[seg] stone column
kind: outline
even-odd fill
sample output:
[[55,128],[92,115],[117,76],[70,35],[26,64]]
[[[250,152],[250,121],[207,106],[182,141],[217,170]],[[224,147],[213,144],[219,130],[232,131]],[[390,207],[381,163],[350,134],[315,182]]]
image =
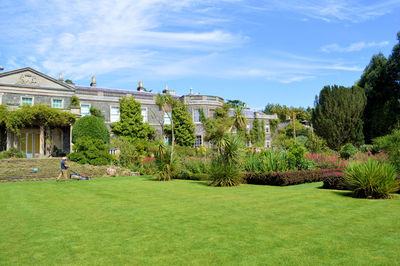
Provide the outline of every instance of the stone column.
[[40,149],[40,157],[44,157],[45,153],[44,149],[45,141],[45,130],[43,125],[41,125],[40,128],[40,139],[39,143]]
[[70,148],[70,152],[72,152],[72,130],[73,126],[71,124],[70,126],[70,132],[69,136],[70,140],[70,146],[69,144]]
[[12,133],[8,131],[7,132],[7,137],[6,150],[8,150],[12,148],[13,148],[13,133]]

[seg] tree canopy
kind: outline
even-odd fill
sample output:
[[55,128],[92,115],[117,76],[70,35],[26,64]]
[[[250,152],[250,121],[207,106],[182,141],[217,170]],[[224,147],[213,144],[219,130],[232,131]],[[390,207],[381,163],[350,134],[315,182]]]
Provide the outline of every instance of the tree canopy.
[[362,115],[366,101],[366,97],[363,89],[357,86],[354,86],[350,88],[335,85],[333,86],[325,86],[315,100],[315,108],[312,114],[312,120],[316,134],[324,138],[331,149],[338,150],[346,143],[351,143],[355,145],[359,145],[362,144],[364,139],[362,130],[363,128]]
[[135,100],[133,96],[128,97],[122,97],[120,100],[120,121],[111,124],[113,134],[114,133],[120,136],[125,136],[134,139],[134,140],[139,139],[148,140],[153,138],[154,136],[155,129],[150,126],[148,122],[143,122],[143,117],[141,114],[141,103]]
[[172,108],[172,117],[174,124],[175,135],[175,139],[176,143],[182,146],[192,146],[195,142],[196,138],[194,134],[195,126],[192,117],[187,108],[185,104],[179,101],[177,101]]
[[103,119],[97,117],[92,115],[88,115],[82,117],[78,119],[74,126],[72,130],[72,142],[77,143],[77,140],[83,137],[89,137],[93,139],[100,139],[105,143],[109,143],[110,137],[109,130],[105,124]]
[[384,55],[380,53],[373,56],[369,64],[365,69],[358,84],[358,85],[364,89],[367,97],[367,103],[363,114],[364,124],[364,132],[367,143],[370,143],[373,138],[385,135],[391,132],[392,129],[400,126],[400,41],[400,31],[398,34],[398,42],[393,48],[391,55],[386,59]]

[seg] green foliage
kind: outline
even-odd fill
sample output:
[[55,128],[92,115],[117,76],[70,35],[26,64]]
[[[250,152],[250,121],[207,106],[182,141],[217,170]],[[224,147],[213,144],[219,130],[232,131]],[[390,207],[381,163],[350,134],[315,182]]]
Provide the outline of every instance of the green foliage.
[[390,198],[390,193],[398,191],[400,188],[400,182],[397,178],[396,170],[394,166],[388,163],[383,163],[370,159],[364,162],[356,162],[351,164],[345,171],[345,178],[351,189],[356,197],[365,198],[372,198],[376,199],[385,198]]
[[289,167],[288,160],[288,156],[285,150],[276,151],[270,150],[266,150],[259,152],[249,152],[246,156],[244,166],[244,170],[248,172],[260,173],[264,173],[272,171],[276,172],[280,172],[294,170]]
[[341,149],[339,153],[341,158],[346,159],[348,159],[355,155],[357,153],[357,149],[355,148],[353,144],[349,143],[346,143]]
[[22,151],[21,150],[14,148],[12,148],[6,151],[0,152],[0,159],[15,158],[26,158],[26,154]]
[[132,97],[122,97],[120,100],[120,121],[116,122],[111,125],[113,131],[116,135],[128,137],[134,139],[139,139],[148,140],[153,138],[155,133],[155,129],[150,126],[148,122],[143,123],[143,118],[141,114],[141,104]]
[[380,151],[382,151],[386,153],[389,157],[390,162],[394,164],[396,167],[398,172],[400,173],[400,129],[395,129],[392,133],[385,136],[380,137],[373,140],[374,146]]
[[68,79],[67,80],[66,78],[65,83],[72,85],[76,85],[75,84],[72,80]]
[[227,104],[228,104],[233,108],[239,107],[244,108],[246,105],[247,104],[239,100],[227,100]]
[[252,128],[250,130],[249,134],[249,138],[253,145],[253,146],[260,147],[264,147],[265,145],[265,140],[266,136],[265,129],[265,121],[263,120],[261,120],[261,124],[258,119],[254,119],[253,122]]
[[[296,120],[295,122],[296,136],[306,136],[308,132],[307,128],[300,123],[300,122]],[[287,125],[286,125],[284,129],[280,130],[280,132],[278,133],[284,134],[288,137],[294,138],[293,137],[293,123],[292,121]]]
[[196,138],[194,134],[195,126],[192,117],[187,108],[186,105],[179,101],[173,106],[172,111],[172,117],[174,124],[175,136],[175,140],[177,144],[188,147],[192,146],[195,142]]
[[156,154],[156,164],[158,169],[158,173],[156,175],[156,179],[159,181],[170,181],[175,175],[176,177],[178,170],[179,172],[180,166],[179,161],[176,156],[171,156],[171,151],[165,147],[165,145],[162,141],[160,142],[159,143],[159,148],[157,153]]
[[80,102],[78,97],[76,96],[72,96],[71,99],[70,106],[72,106],[76,107],[80,106]]
[[312,109],[310,108],[304,109],[306,108],[301,107],[295,108],[297,107],[288,107],[285,105],[282,106],[278,104],[267,104],[263,112],[267,114],[277,114],[278,117],[280,122],[285,122],[289,116],[291,118],[294,111],[296,118],[296,120],[303,121],[303,120],[310,121],[311,119],[311,115]]
[[304,145],[310,153],[321,153],[327,150],[328,148],[325,140],[322,138],[318,136],[311,131],[309,131],[308,134],[306,142],[305,141]]
[[103,140],[99,139],[95,139],[87,136],[84,136],[77,139],[73,147],[74,152],[69,154],[68,156],[71,161],[77,162],[81,164],[85,164],[87,163],[93,165],[105,165],[109,164],[113,157],[108,153],[108,147]]
[[39,104],[34,106],[24,105],[18,109],[14,111],[6,113],[3,108],[1,112],[8,115],[6,117],[2,118],[5,123],[7,130],[10,130],[11,132],[19,134],[21,129],[26,127],[39,126],[49,127],[48,128],[69,126],[75,122],[75,115],[69,112],[67,112],[57,109],[52,108],[46,105]]
[[102,119],[91,115],[87,116],[84,116],[77,120],[72,130],[72,143],[76,143],[77,139],[81,138],[85,136],[95,139],[100,139],[105,143],[109,143],[110,139],[110,134],[107,127]]
[[296,168],[300,170],[304,169],[313,168],[313,164],[307,164],[308,161],[304,158],[305,152],[306,152],[306,148],[299,143],[300,142],[294,141],[288,150],[288,163],[291,168]]
[[318,136],[322,137],[326,140],[329,147],[335,150],[339,150],[345,143],[351,143],[357,146],[363,144],[363,128],[362,115],[366,101],[366,97],[364,91],[356,85],[351,88],[335,85],[333,86],[325,86],[321,91],[319,97],[316,97],[315,108],[312,114],[312,120],[315,132]]
[[221,148],[217,157],[212,160],[210,174],[212,181],[210,184],[212,186],[235,186],[240,184],[242,180],[241,178],[242,176],[240,171],[243,164],[244,150],[244,144],[239,136],[230,136],[226,135],[224,139],[224,143]]
[[90,110],[90,114],[93,116],[100,118],[104,120],[104,114],[102,114],[101,110],[93,107],[91,105]]
[[186,158],[182,163],[181,168],[177,173],[177,175],[173,177],[176,178],[181,179],[196,180],[204,180],[209,179],[210,166],[210,162],[204,159],[192,158]]
[[391,130],[400,125],[400,116],[395,114],[400,114],[400,54],[400,35],[398,32],[398,42],[393,48],[392,53],[387,60],[382,53],[373,56],[368,66],[366,67],[358,85],[364,89],[367,97],[367,103],[364,112],[364,133],[368,144],[374,138],[388,134],[392,131]]

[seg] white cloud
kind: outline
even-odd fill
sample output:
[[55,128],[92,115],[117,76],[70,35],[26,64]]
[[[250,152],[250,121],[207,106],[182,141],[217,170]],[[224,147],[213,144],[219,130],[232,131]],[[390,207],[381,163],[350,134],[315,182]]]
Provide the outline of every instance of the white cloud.
[[350,1],[346,0],[321,0],[317,1],[299,0],[288,0],[284,1],[278,0],[268,0],[263,2],[257,1],[255,5],[254,9],[266,12],[281,10],[289,11],[300,14],[307,17],[320,20],[327,22],[340,21],[346,21],[355,23],[365,21],[394,12],[400,7],[400,1],[396,0],[388,0],[378,1],[374,3],[367,2],[360,0],[354,0]]
[[383,47],[388,45],[390,43],[387,41],[384,41],[380,42],[368,42],[370,43],[363,42],[359,42],[353,43],[347,46],[343,47],[337,44],[336,43],[323,46],[320,50],[327,53],[334,52],[350,52],[359,51],[367,48],[376,47]]

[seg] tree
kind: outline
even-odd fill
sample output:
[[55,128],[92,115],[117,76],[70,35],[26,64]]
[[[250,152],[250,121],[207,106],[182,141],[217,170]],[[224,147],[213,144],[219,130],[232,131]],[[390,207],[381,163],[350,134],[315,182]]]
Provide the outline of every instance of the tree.
[[110,137],[109,131],[107,127],[104,122],[104,120],[94,116],[88,115],[89,116],[84,116],[77,120],[72,130],[72,142],[76,143],[79,138],[85,137],[89,137],[93,139],[100,139],[105,143],[109,143]]
[[171,162],[173,158],[175,139],[175,134],[174,121],[172,115],[172,109],[174,105],[176,105],[177,100],[172,97],[168,94],[158,94],[156,98],[156,103],[163,111],[168,117],[171,122],[171,135],[172,139],[171,146],[170,160]]
[[232,108],[239,107],[244,108],[246,105],[247,104],[239,100],[227,100],[227,104],[229,104]]
[[143,122],[143,117],[141,114],[141,106],[140,102],[136,101],[132,96],[129,97],[122,97],[120,100],[120,121],[111,124],[112,132],[116,134],[116,135],[129,137],[133,140],[141,139],[142,140],[148,140],[153,138],[154,136],[155,129],[150,126],[148,122]]
[[258,144],[259,144],[260,140],[260,126],[258,118],[253,120],[252,128],[250,129],[249,136],[250,134],[249,138],[253,145]]
[[321,91],[319,97],[316,95],[315,106],[312,115],[312,121],[317,135],[322,137],[326,140],[329,147],[335,150],[339,150],[345,143],[351,143],[355,145],[359,145],[363,143],[363,128],[362,115],[366,101],[366,97],[362,88],[355,86],[348,88],[341,86],[333,85],[335,86],[325,86]]
[[184,103],[177,101],[174,105],[172,109],[172,119],[174,124],[175,136],[176,143],[182,146],[193,146],[196,140],[194,133],[195,127],[192,117]]
[[373,138],[389,134],[392,130],[400,125],[400,39],[400,31],[397,35],[399,41],[393,48],[392,53],[387,60],[383,54],[374,55],[365,70],[358,84],[358,85],[364,89],[367,97],[367,102],[363,116],[364,122],[364,132],[367,142],[370,143]]
[[237,106],[235,107],[234,108],[233,118],[232,125],[230,130],[231,132],[232,128],[235,128],[239,134],[243,135],[245,128],[246,130],[247,123],[247,119],[245,115],[243,113],[243,107]]

